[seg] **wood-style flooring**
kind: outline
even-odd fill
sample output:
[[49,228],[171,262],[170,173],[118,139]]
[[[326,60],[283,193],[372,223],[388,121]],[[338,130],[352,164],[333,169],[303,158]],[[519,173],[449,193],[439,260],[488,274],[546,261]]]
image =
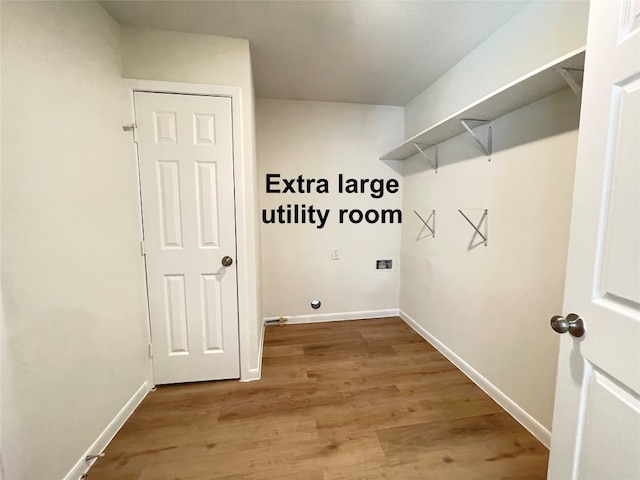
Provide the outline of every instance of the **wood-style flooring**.
[[445,358],[398,318],[379,319],[267,327],[261,381],[252,382],[225,381],[164,386],[149,394],[89,472],[88,480],[241,480],[334,480],[425,479],[444,480],[545,479],[549,451]]

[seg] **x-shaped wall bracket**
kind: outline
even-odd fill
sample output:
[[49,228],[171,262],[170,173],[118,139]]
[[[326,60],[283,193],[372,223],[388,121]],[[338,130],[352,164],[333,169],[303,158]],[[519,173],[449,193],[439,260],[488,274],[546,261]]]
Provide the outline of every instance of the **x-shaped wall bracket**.
[[[481,237],[484,242],[484,245],[487,246],[488,244],[488,232],[487,227],[485,221],[488,215],[488,210],[484,208],[483,214],[477,226],[468,218],[463,211],[459,209],[459,212],[467,221],[473,228],[477,234]],[[485,231],[484,235],[480,230],[481,225],[485,222]]]
[[[426,220],[422,218],[422,217],[416,210],[412,210],[418,217],[431,234],[432,237],[435,238],[435,210],[432,210],[431,214],[430,215]],[[431,221],[431,225],[429,225],[429,221]]]

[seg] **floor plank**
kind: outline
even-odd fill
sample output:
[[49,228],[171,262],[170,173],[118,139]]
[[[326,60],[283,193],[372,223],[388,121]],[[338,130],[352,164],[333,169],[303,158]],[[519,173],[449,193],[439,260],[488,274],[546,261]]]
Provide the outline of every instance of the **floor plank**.
[[262,380],[246,384],[233,381],[196,383],[161,387],[150,393],[107,448],[105,457],[98,460],[87,476],[91,480],[326,480],[436,479],[441,480],[545,479],[549,451],[456,368],[397,317],[393,318],[268,327],[265,338]]

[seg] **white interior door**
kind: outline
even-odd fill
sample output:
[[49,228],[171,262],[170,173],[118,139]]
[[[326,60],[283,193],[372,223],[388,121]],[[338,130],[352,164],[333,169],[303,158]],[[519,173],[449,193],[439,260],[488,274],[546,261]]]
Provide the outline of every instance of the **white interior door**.
[[584,337],[577,338],[565,332],[561,339],[549,472],[549,479],[640,480],[640,1],[609,1],[593,0],[591,4],[587,47],[565,299],[565,313],[575,313],[583,318],[586,330]]
[[156,384],[235,378],[239,377],[237,282],[235,263],[224,267],[223,258],[234,260],[236,251],[232,135],[231,99],[224,97],[135,92],[134,96],[140,173],[154,374]]

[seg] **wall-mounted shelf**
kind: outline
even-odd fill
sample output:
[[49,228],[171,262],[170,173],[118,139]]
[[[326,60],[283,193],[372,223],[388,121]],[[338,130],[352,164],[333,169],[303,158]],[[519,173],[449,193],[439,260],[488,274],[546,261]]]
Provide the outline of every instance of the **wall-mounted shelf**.
[[564,89],[570,80],[558,72],[557,68],[563,72],[581,70],[584,64],[585,48],[580,48],[521,77],[448,117],[407,140],[394,149],[380,157],[381,160],[404,160],[418,153],[415,145],[436,145],[465,131],[461,120],[468,119],[483,119],[489,121]]

